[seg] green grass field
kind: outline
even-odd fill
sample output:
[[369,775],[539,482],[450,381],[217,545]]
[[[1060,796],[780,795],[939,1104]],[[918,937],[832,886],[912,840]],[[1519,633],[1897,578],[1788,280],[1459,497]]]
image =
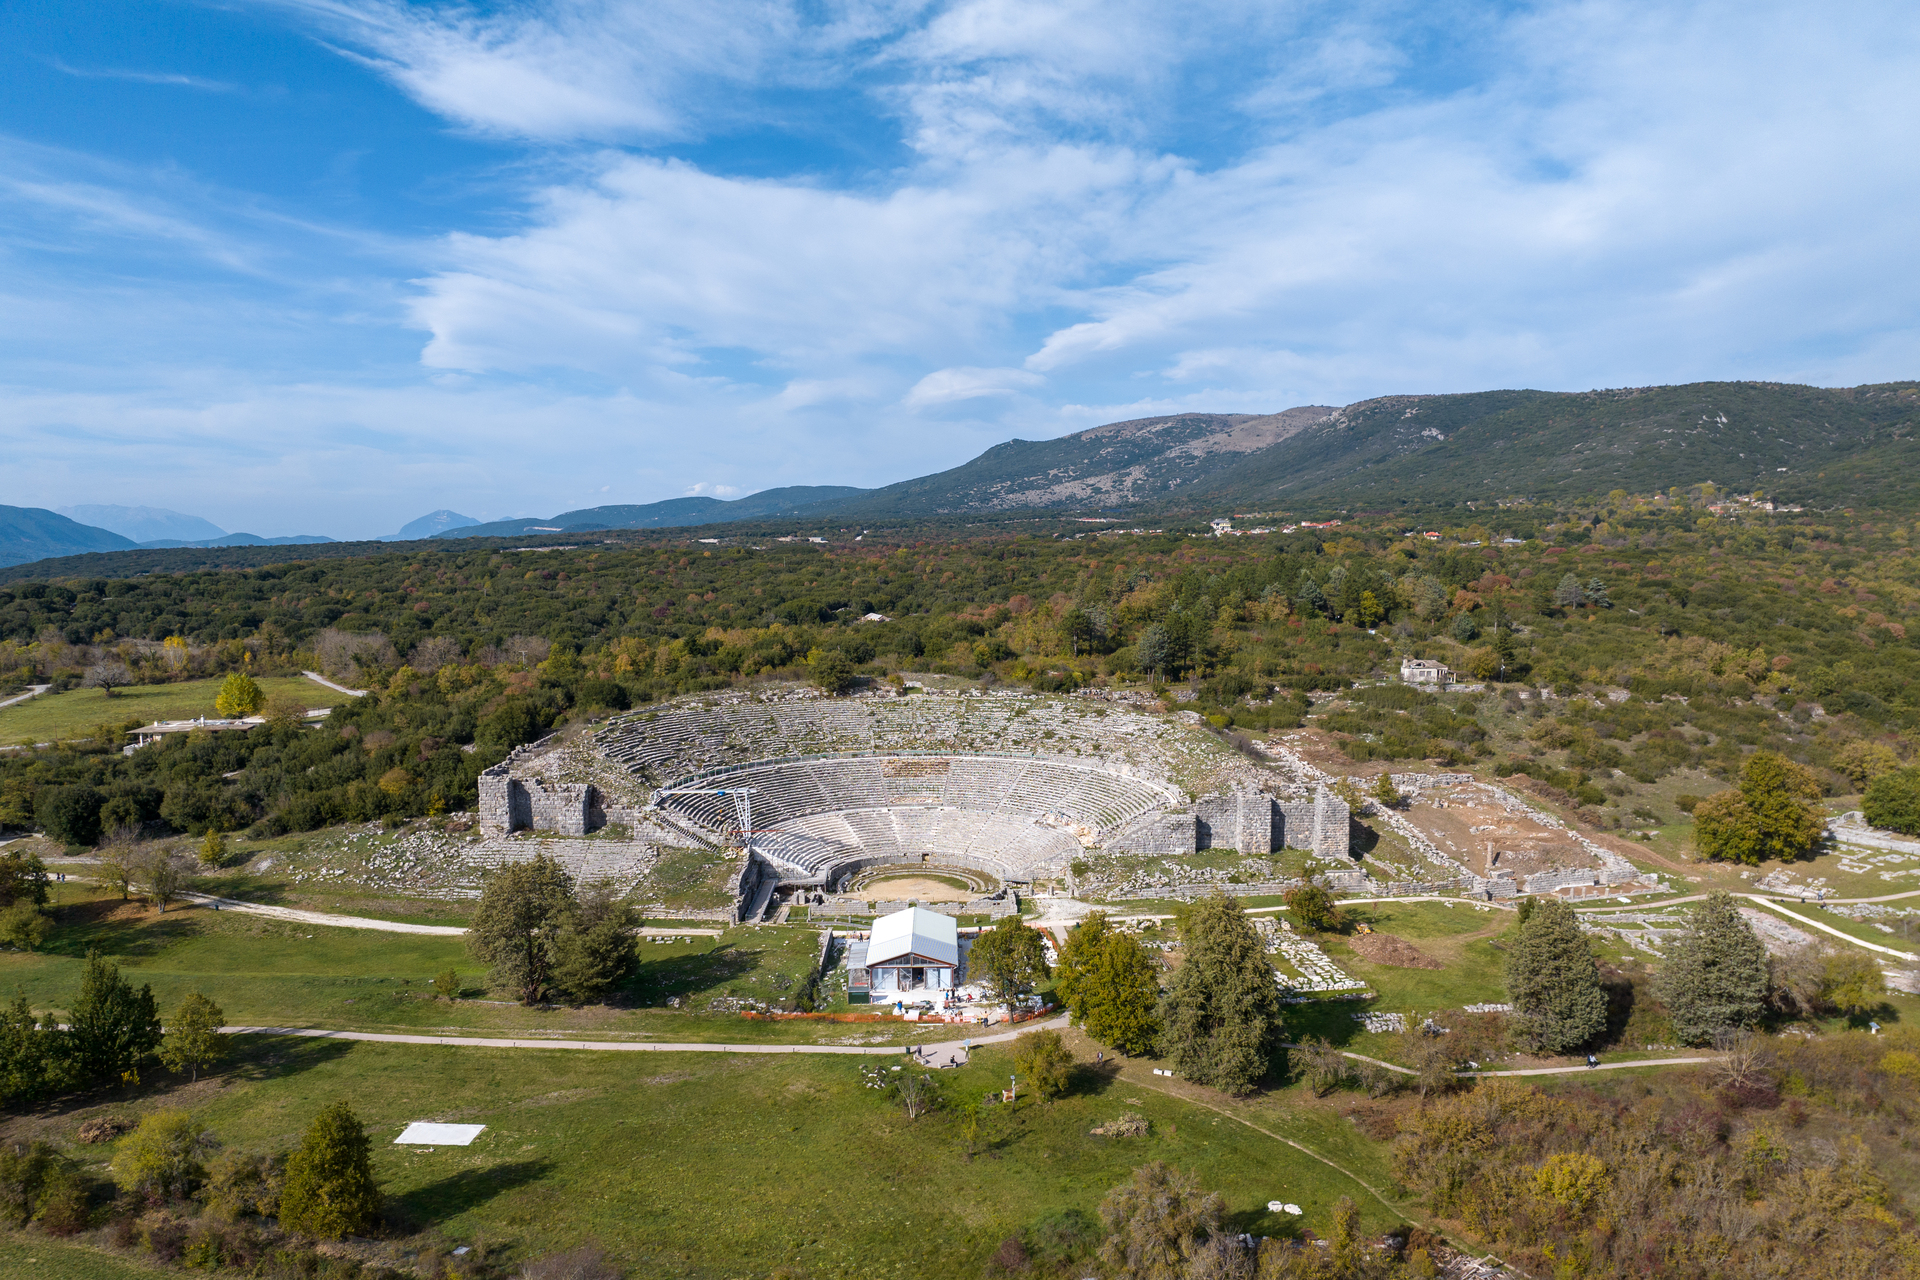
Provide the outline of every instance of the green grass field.
[[[0,951],[0,992],[22,991],[41,1010],[64,1010],[76,991],[86,952],[94,947],[119,963],[130,982],[151,984],[164,1013],[193,990],[215,999],[232,1025],[268,1025],[452,1034],[545,1033],[668,1041],[784,1043],[812,1042],[906,1043],[950,1038],[958,1028],[897,1022],[768,1021],[702,1009],[714,997],[779,999],[810,972],[819,948],[818,930],[805,927],[742,927],[719,937],[639,944],[640,970],[614,1007],[531,1009],[514,1004],[509,993],[486,991],[482,968],[468,955],[463,938],[312,926],[182,904],[158,915],[141,902],[123,903],[115,891],[69,882],[58,887],[59,929],[38,952]],[[430,998],[429,980],[452,967],[464,981],[464,998],[452,1003]]]
[[53,1280],[150,1280],[154,1277],[179,1273],[133,1258],[113,1255],[38,1235],[29,1238],[0,1233],[0,1276]]
[[[100,723],[120,724],[137,718],[145,722],[216,715],[214,704],[222,679],[210,679],[170,684],[126,687],[109,699],[101,689],[78,689],[56,694],[50,693],[0,710],[0,744],[30,743],[88,736]],[[302,701],[309,709],[337,705],[348,700],[347,696],[301,677],[271,677],[258,680],[269,698],[287,694]]]
[[[1364,1202],[1368,1220],[1384,1228],[1393,1217],[1341,1174],[1224,1114],[1087,1069],[1068,1098],[989,1108],[972,1151],[951,1108],[911,1121],[886,1093],[862,1086],[860,1066],[892,1060],[802,1055],[757,1060],[706,1054],[617,1054],[425,1048],[248,1037],[244,1056],[222,1079],[176,1093],[231,1146],[265,1149],[290,1145],[321,1106],[343,1097],[353,1105],[373,1136],[377,1170],[402,1216],[461,1244],[484,1240],[524,1258],[594,1238],[636,1276],[756,1277],[785,1264],[814,1279],[911,1274],[974,1275],[1001,1240],[1047,1213],[1094,1210],[1105,1191],[1147,1160],[1170,1160],[1225,1196],[1234,1229],[1277,1235],[1325,1225],[1330,1207],[1344,1193]],[[398,1149],[391,1142],[404,1124],[420,1118],[486,1124],[487,1131],[468,1148]],[[949,1100],[999,1087],[1011,1066],[1005,1052],[981,1050],[970,1067],[936,1077]],[[1139,1138],[1095,1138],[1089,1130],[1130,1110],[1150,1119],[1151,1132]],[[1299,1220],[1267,1213],[1272,1198],[1298,1202],[1307,1213]],[[63,1129],[95,1112],[62,1115]]]
[[1480,910],[1465,901],[1455,906],[1424,902],[1360,904],[1344,908],[1353,920],[1404,940],[1445,967],[1435,970],[1392,966],[1368,960],[1352,950],[1353,935],[1322,935],[1316,939],[1330,958],[1349,974],[1367,981],[1377,998],[1369,1001],[1328,1000],[1296,1006],[1301,1032],[1320,1035],[1351,1050],[1391,1059],[1391,1037],[1365,1033],[1352,1015],[1369,1010],[1425,1016],[1439,1009],[1506,1000],[1502,953],[1490,944],[1514,923],[1514,913],[1497,909]]

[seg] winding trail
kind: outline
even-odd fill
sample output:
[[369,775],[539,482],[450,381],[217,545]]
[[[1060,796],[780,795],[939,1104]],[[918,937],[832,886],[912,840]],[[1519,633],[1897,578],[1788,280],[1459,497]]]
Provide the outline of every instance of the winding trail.
[[0,701],[0,709],[27,701],[38,696],[51,688],[51,684],[29,686],[27,692]]
[[355,690],[333,682],[313,671],[303,671],[302,674],[307,678],[325,687],[355,698],[367,696],[368,690]]
[[[1835,927],[1801,914],[1784,905],[1773,895],[1737,893],[1730,896],[1747,900],[1858,947],[1906,961],[1920,961],[1920,956],[1857,938]],[[1644,911],[1704,900],[1710,895],[1702,893],[1658,902],[1580,909],[1580,913],[1597,915],[1605,912]],[[1837,904],[1874,903],[1920,896],[1920,890],[1916,890],[1874,898],[1848,899],[1826,899],[1825,903]]]
[[[626,1052],[708,1052],[754,1054],[827,1054],[899,1057],[913,1049],[928,1058],[962,1057],[970,1046],[1005,1042],[1035,1030],[1066,1030],[1069,1019],[1064,1014],[1047,1021],[1022,1024],[1016,1030],[958,1040],[913,1045],[863,1046],[811,1044],[730,1044],[695,1042],[655,1042],[499,1037],[471,1037],[264,1026],[229,1026],[221,1028],[222,1034],[255,1034],[384,1043],[480,1048],[547,1049]],[[945,1063],[928,1062],[929,1067]]]

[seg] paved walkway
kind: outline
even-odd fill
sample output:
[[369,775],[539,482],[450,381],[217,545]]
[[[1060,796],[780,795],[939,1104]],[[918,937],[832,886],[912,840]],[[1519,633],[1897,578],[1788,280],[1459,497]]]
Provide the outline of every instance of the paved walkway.
[[968,1046],[1004,1042],[1036,1029],[1064,1030],[1069,1023],[1066,1014],[1042,1023],[1025,1023],[1013,1030],[961,1040],[914,1045],[862,1046],[808,1044],[729,1044],[686,1042],[644,1042],[527,1038],[469,1037],[262,1026],[231,1026],[220,1028],[225,1034],[264,1034],[367,1042],[464,1047],[552,1049],[624,1052],[705,1052],[759,1054],[831,1054],[900,1057],[912,1047],[931,1060],[926,1064],[944,1066],[946,1057],[964,1058]]
[[364,917],[340,915],[261,904],[183,890],[177,896],[183,900],[212,906],[220,910],[228,910],[303,924],[361,929],[400,933],[446,936],[460,936],[468,932],[464,927],[426,925]]
[[40,685],[30,686],[28,692],[0,701],[0,709],[23,702],[40,695],[52,687],[49,683]]
[[355,690],[333,682],[312,671],[303,671],[302,674],[307,678],[325,687],[356,698],[366,696],[369,690]]

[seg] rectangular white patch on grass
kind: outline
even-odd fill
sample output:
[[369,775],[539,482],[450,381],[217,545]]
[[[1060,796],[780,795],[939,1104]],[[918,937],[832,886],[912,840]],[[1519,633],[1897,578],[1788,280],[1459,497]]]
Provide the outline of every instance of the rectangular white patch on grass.
[[452,1124],[424,1122],[411,1122],[395,1140],[396,1144],[467,1146],[485,1129],[485,1125]]

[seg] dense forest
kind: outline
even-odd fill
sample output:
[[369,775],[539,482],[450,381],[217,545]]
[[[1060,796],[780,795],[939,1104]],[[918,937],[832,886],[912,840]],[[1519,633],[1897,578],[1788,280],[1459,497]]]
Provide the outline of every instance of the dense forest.
[[187,831],[252,824],[287,830],[470,805],[479,769],[552,726],[688,691],[808,677],[833,686],[908,669],[1064,691],[1088,684],[1170,685],[1224,733],[1294,728],[1314,695],[1395,673],[1402,656],[1438,658],[1485,684],[1482,695],[1444,699],[1396,685],[1354,689],[1321,721],[1352,759],[1484,760],[1559,788],[1602,823],[1624,820],[1631,787],[1689,768],[1731,779],[1746,754],[1765,748],[1811,767],[1829,793],[1846,794],[1905,760],[1920,713],[1919,663],[1905,633],[1920,602],[1913,527],[1896,520],[1768,509],[1703,487],[1578,505],[1456,507],[1449,522],[1411,528],[1397,514],[1239,537],[1124,530],[1095,523],[1048,537],[986,525],[969,539],[790,542],[655,536],[639,544],[510,550],[463,547],[130,578],[17,582],[0,589],[0,686],[84,684],[107,668],[136,683],[316,669],[373,691],[313,730],[286,719],[249,737],[177,742],[123,757],[116,749],[128,724],[104,725],[88,740],[15,753],[0,765],[0,822],[46,821],[48,789],[85,788],[61,813],[117,802],[107,819],[64,827],[75,838],[96,837],[130,815]]

